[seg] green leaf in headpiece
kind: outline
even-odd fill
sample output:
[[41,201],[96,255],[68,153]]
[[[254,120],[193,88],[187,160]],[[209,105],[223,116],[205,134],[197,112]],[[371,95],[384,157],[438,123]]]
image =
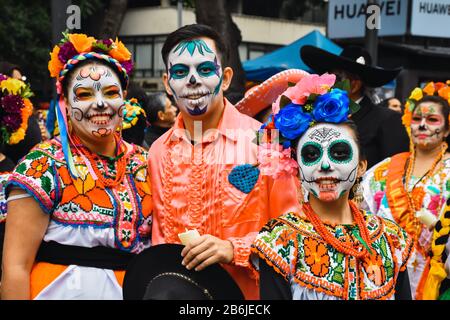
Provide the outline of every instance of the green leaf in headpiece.
[[282,95],[280,99],[280,109],[281,109],[289,104],[293,103],[292,102],[289,98],[284,95]]
[[337,81],[333,87],[333,88],[337,88],[348,92],[349,94],[351,90],[350,80],[346,79],[345,80],[338,82]]
[[61,45],[69,41],[69,36],[70,32],[67,28],[63,33],[62,31],[63,38],[61,39],[59,44]]
[[288,87],[294,87],[296,84],[297,83],[291,82],[288,81]]

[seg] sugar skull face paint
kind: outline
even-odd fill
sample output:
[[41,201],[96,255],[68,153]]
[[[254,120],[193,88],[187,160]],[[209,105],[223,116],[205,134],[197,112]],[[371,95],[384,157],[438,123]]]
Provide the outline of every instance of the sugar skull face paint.
[[79,134],[87,136],[91,136],[96,139],[108,136],[115,132],[116,128],[120,126],[123,116],[124,100],[122,88],[119,79],[110,67],[94,63],[86,65],[75,71],[69,85],[68,91],[69,115],[72,124]]
[[445,127],[445,120],[442,111],[442,106],[434,102],[423,102],[416,107],[412,115],[411,124],[411,135],[413,143],[420,148],[433,148],[442,143],[445,137],[446,132]]
[[331,124],[319,124],[307,130],[298,143],[297,154],[297,159],[300,169],[300,178],[304,187],[310,192],[322,201],[334,201],[351,189],[355,182],[358,173],[359,153],[358,147],[354,139],[346,128]]
[[168,57],[168,83],[178,106],[182,110],[187,111],[190,115],[195,116],[204,114],[212,103],[214,99],[219,99],[218,94],[220,90],[223,79],[222,68],[218,61],[218,56],[214,48],[214,43],[211,39],[203,38],[180,42],[171,52]]

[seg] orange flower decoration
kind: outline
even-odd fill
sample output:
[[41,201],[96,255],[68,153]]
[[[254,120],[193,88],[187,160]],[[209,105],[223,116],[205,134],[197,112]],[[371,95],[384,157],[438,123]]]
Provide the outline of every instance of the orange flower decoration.
[[83,34],[69,34],[68,38],[69,38],[70,43],[71,42],[78,53],[86,52],[90,52],[92,49],[92,45],[96,40],[92,37],[88,37],[87,35]]
[[434,82],[431,82],[427,83],[425,87],[421,90],[428,95],[434,95],[434,93],[436,90]]
[[363,262],[363,266],[368,276],[368,277],[375,285],[380,286],[386,281],[386,278],[384,266],[382,261],[382,257],[378,254],[375,253],[367,257]]
[[75,180],[72,179],[66,167],[61,167],[58,172],[65,186],[63,189],[61,204],[66,204],[71,202],[77,204],[80,208],[86,212],[92,211],[94,203],[99,207],[113,209],[114,207],[105,189],[98,187],[95,181],[89,173],[84,178],[80,177]]
[[330,265],[330,259],[327,248],[324,244],[311,238],[307,238],[303,240],[305,255],[305,263],[309,266],[311,271],[315,276],[322,277],[326,276],[328,274]]
[[435,83],[435,90],[438,92],[440,92],[438,91],[446,86],[446,84],[442,82],[439,82]]
[[25,173],[28,176],[30,176],[37,179],[41,178],[43,174],[47,171],[49,166],[47,157],[43,157],[32,161],[31,166]]
[[417,208],[421,208],[423,203],[423,200],[425,196],[425,192],[422,187],[417,187],[412,190],[412,198],[414,202],[415,207]]
[[115,42],[113,43],[113,47],[109,52],[108,54],[112,57],[120,62],[122,62],[127,61],[131,59],[131,54],[124,44],[116,38]]
[[450,99],[450,87],[446,86],[443,87],[438,90],[438,95],[443,98],[443,99],[448,100]]
[[64,67],[63,63],[59,60],[58,55],[60,51],[60,47],[59,46],[55,46],[50,54],[51,58],[48,64],[48,68],[50,72],[50,76],[53,77],[58,77],[60,72],[63,68]]
[[412,114],[408,107],[405,107],[405,111],[402,117],[402,122],[404,126],[408,128],[410,127],[412,118]]

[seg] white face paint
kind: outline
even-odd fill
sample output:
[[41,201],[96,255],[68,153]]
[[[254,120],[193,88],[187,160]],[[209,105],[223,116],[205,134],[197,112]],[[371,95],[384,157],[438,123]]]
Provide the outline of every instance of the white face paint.
[[110,67],[94,63],[90,63],[75,71],[69,84],[68,92],[69,112],[70,119],[73,126],[79,134],[97,139],[112,135],[121,124],[123,116],[124,101],[122,87],[119,79]]
[[298,143],[297,152],[297,159],[300,169],[300,178],[304,187],[310,192],[322,201],[334,201],[351,189],[355,182],[358,173],[359,153],[358,146],[348,130],[344,127],[326,123],[327,124],[319,124],[307,130]]
[[441,144],[445,138],[446,133],[445,126],[445,120],[442,111],[442,105],[432,102],[423,102],[414,109],[411,121],[411,134],[413,143],[419,148],[427,150],[435,148]]
[[193,116],[203,115],[216,98],[217,100],[220,91],[223,77],[222,69],[219,63],[218,55],[214,48],[214,43],[212,39],[205,38],[180,42],[170,53],[168,57],[168,83],[175,98],[177,104],[180,109],[186,111]]

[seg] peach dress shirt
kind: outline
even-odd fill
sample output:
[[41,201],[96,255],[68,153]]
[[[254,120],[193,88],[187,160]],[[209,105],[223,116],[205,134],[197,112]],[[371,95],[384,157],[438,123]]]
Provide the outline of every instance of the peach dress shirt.
[[254,142],[256,131],[262,126],[258,121],[241,113],[229,102],[225,98],[225,108],[217,129],[205,132],[203,142],[193,145],[188,137],[189,133],[184,130],[184,124],[181,113],[177,118],[173,127],[153,143],[149,151],[149,167],[154,205],[152,235],[152,245],[164,243],[179,243],[178,234],[196,228],[201,235],[208,234],[231,241],[234,247],[234,257],[231,263],[223,266],[238,284],[247,299],[259,299],[258,277],[250,262],[250,252],[251,244],[262,227],[271,219],[290,211],[299,212],[298,193],[298,181],[295,177],[275,179],[259,174],[255,185],[248,194],[233,186],[228,179],[230,172],[239,165],[257,163],[257,146]]

